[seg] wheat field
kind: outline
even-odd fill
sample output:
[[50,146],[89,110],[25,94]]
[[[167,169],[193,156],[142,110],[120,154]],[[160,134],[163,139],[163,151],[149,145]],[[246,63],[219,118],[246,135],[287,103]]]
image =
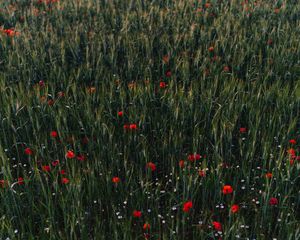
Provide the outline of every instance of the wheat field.
[[194,239],[300,240],[300,118],[300,2],[296,0],[197,0],[0,0],[0,205],[0,239],[87,239],[106,240],[110,239],[189,240]]

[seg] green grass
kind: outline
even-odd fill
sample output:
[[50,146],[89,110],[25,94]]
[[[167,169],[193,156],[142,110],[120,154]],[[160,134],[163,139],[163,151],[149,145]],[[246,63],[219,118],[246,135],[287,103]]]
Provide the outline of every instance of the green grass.
[[[0,131],[0,205],[0,239],[146,239],[285,239],[292,240],[300,238],[299,154],[300,130],[299,93],[300,65],[300,3],[296,1],[249,1],[247,5],[237,1],[209,1],[171,0],[60,1],[49,4],[31,0],[15,1],[0,1]],[[224,185],[232,185],[233,194],[223,195],[222,189]],[[183,203],[192,200],[193,206],[189,212],[183,212]],[[213,221],[221,222],[222,231],[214,230]],[[200,154],[201,158],[194,161],[189,160],[189,154]],[[76,157],[71,159],[65,157],[68,150],[74,151]],[[239,204],[239,211],[233,214],[230,209],[233,204]],[[124,129],[125,124],[136,124],[137,129]],[[141,210],[141,218],[133,217],[133,210]],[[149,161],[156,165],[155,172],[147,168]],[[268,204],[272,197],[278,200],[277,206]],[[26,148],[32,149],[33,154],[29,156],[24,153]],[[112,177],[120,177],[120,183],[112,183]],[[145,223],[150,223],[150,230],[142,229]],[[18,33],[7,34],[7,30],[12,28]],[[51,131],[57,131],[58,137],[51,137]],[[76,158],[81,155],[86,156],[82,162]],[[43,166],[50,166],[50,172],[45,171]],[[266,173],[273,173],[271,178],[266,178]],[[184,160],[184,167],[180,167],[180,160]],[[201,169],[206,176],[198,175]],[[63,178],[70,180],[65,185]],[[241,132],[240,128],[246,128],[246,132]],[[55,160],[60,163],[54,167]]]

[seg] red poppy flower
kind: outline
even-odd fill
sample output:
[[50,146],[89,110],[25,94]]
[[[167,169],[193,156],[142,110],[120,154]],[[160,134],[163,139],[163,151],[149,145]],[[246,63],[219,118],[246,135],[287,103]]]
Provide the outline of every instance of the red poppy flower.
[[210,52],[213,52],[214,51],[214,47],[212,46],[208,48],[209,53]]
[[184,160],[180,160],[179,163],[180,168],[183,168],[185,164]]
[[86,159],[85,155],[81,154],[77,155],[77,160],[82,161],[84,161]]
[[16,182],[20,185],[23,185],[24,183],[24,179],[22,177],[18,177],[18,182]]
[[193,161],[195,161],[195,157],[194,154],[190,154],[189,156],[188,154],[188,160],[192,162]]
[[8,36],[12,36],[14,31],[11,29],[6,29],[2,31],[8,35]]
[[193,154],[189,154],[191,155],[188,155],[188,160],[190,161],[194,161],[195,159],[194,155]]
[[278,14],[280,12],[280,8],[275,8],[274,11],[275,14]]
[[163,82],[160,82],[160,86],[159,84],[160,88],[166,88],[166,86],[167,86],[165,82],[161,81]]
[[[150,239],[150,234],[148,233],[144,233],[144,236],[146,240]],[[158,240],[160,240],[159,238]]]
[[295,157],[296,154],[295,149],[291,148],[288,150],[288,153],[293,157]]
[[44,165],[43,167],[42,165],[42,170],[46,172],[50,172],[51,170],[50,166],[48,165]]
[[142,216],[142,212],[137,210],[134,210],[133,212],[133,216],[136,218],[140,218]]
[[131,130],[136,130],[137,129],[137,125],[135,124],[130,124],[129,127]]
[[39,81],[39,86],[42,87],[46,86],[45,85],[45,82],[42,80]]
[[291,139],[289,142],[289,143],[294,145],[295,143],[296,145],[296,140],[295,139]]
[[65,175],[66,173],[66,171],[62,169],[60,172],[60,174]]
[[59,160],[55,160],[51,163],[52,165],[53,166],[57,166],[59,164]]
[[151,171],[155,171],[156,170],[156,166],[153,162],[149,162],[148,164],[147,162],[147,167],[151,169]]
[[70,159],[75,157],[75,155],[73,151],[69,150],[68,152],[67,150],[66,157],[67,158],[69,158]]
[[118,114],[119,117],[122,117],[123,115],[123,111],[119,111]]
[[216,55],[211,58],[211,62],[214,62],[218,60],[220,58]]
[[16,31],[13,30],[15,29],[10,28],[12,29],[6,29],[2,31],[8,36],[11,37],[19,35],[20,33]]
[[189,155],[188,156],[188,160],[191,161],[199,160],[199,159],[203,157],[199,154],[191,154]]
[[206,175],[206,174],[205,170],[199,170],[198,173],[200,177],[205,177]]
[[113,183],[119,183],[120,182],[120,178],[118,177],[113,177],[112,180]]
[[229,72],[230,71],[230,67],[228,66],[224,66],[223,71],[225,72]]
[[197,8],[196,11],[196,13],[200,13],[203,12],[203,9],[201,8]]
[[209,8],[213,5],[210,3],[205,3],[204,7],[207,8]]
[[88,86],[87,91],[89,94],[94,94],[96,91],[96,87],[89,87]]
[[270,197],[269,204],[273,206],[274,205],[278,205],[278,199],[274,197],[272,197],[271,199]]
[[215,230],[218,231],[222,231],[222,226],[220,222],[215,221],[212,223]]
[[55,131],[51,131],[50,134],[51,137],[56,138],[58,135],[59,134]]
[[265,177],[269,179],[272,178],[273,174],[271,172],[267,172],[269,173],[266,173]]
[[61,184],[68,184],[69,183],[69,179],[67,178],[62,178],[61,182],[63,183]]
[[149,230],[150,228],[150,224],[149,223],[145,223],[143,226],[144,231],[145,230]]
[[8,182],[5,180],[0,180],[0,188],[3,188],[8,185]]
[[26,148],[24,151],[25,154],[28,155],[32,155],[33,153],[33,152],[30,148]]
[[57,96],[60,97],[64,97],[65,95],[65,93],[61,91],[57,93]]
[[222,192],[224,192],[222,193],[226,195],[227,194],[231,194],[233,192],[233,188],[229,185],[224,185],[223,188]]
[[240,133],[246,133],[247,132],[247,128],[243,127],[240,128]]
[[235,204],[231,206],[231,212],[233,213],[237,213],[239,210],[239,206],[236,204]]
[[183,211],[185,212],[189,212],[190,210],[193,206],[193,205],[192,201],[188,201],[184,203],[183,207]]
[[47,100],[49,101],[47,102],[49,106],[55,105],[54,104],[55,101],[53,99],[49,99],[51,100]]
[[166,76],[167,77],[171,77],[172,74],[170,70],[167,70],[165,74]]
[[164,55],[162,59],[163,59],[163,61],[165,64],[168,63],[170,58],[169,55]]

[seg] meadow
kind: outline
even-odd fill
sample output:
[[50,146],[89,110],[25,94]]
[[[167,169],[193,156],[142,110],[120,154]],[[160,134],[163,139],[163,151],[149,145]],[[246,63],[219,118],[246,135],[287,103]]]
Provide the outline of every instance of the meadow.
[[106,240],[110,239],[189,240],[193,239],[292,240],[300,239],[300,67],[300,2],[296,0],[175,0],[0,0],[0,215],[0,239],[87,239]]

